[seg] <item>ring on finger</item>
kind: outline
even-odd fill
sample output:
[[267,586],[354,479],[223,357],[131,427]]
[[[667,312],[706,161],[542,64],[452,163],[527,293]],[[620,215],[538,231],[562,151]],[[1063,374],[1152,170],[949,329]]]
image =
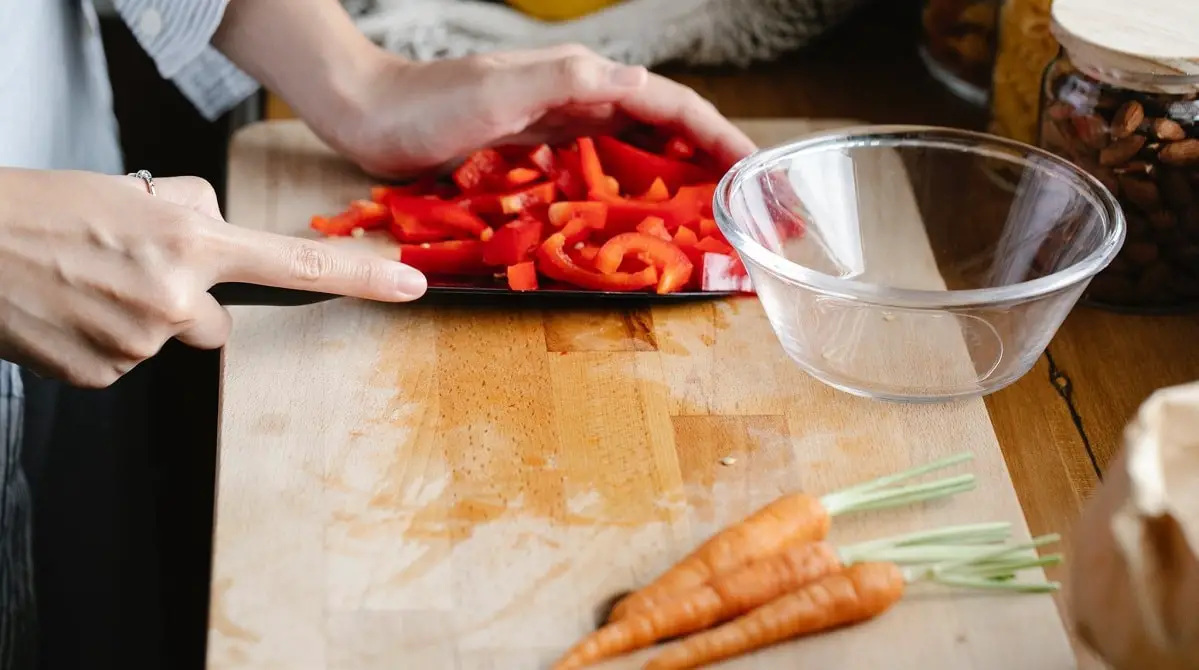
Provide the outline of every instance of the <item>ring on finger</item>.
[[151,172],[143,169],[133,173],[129,173],[127,176],[141,179],[145,184],[148,193],[153,196],[156,196],[156,190]]

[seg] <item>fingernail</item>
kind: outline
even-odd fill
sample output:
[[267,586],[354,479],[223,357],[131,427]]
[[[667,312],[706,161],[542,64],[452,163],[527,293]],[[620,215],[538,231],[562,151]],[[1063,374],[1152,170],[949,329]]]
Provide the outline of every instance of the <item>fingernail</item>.
[[621,65],[616,67],[611,71],[610,80],[614,85],[622,87],[634,87],[642,85],[647,73],[644,67],[640,66]]
[[394,285],[397,292],[402,296],[410,298],[417,298],[423,295],[427,289],[427,279],[421,272],[410,266],[399,264],[394,274]]

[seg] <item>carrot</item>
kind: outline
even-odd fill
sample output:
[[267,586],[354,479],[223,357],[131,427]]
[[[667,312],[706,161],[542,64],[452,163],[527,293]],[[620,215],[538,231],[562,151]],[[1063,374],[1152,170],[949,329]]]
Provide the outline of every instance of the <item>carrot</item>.
[[768,504],[745,519],[716,534],[648,585],[623,598],[613,608],[608,621],[616,621],[635,611],[644,610],[660,599],[701,585],[717,574],[737,568],[756,558],[774,553],[787,543],[820,540],[827,536],[832,517],[846,513],[892,507],[946,496],[972,489],[974,485],[973,475],[962,475],[910,486],[893,486],[899,482],[968,460],[973,455],[966,453],[944,459],[817,498],[801,493],[785,495]]
[[[614,656],[647,647],[658,641],[694,632],[731,619],[815,580],[840,571],[843,567],[876,555],[893,557],[896,562],[913,563],[944,561],[946,556],[963,557],[962,544],[980,544],[1005,540],[1010,531],[1010,524],[995,523],[951,527],[868,542],[839,549],[824,541],[792,543],[778,554],[753,561],[733,571],[717,575],[707,583],[606,625],[577,644],[554,666],[554,670],[570,670]],[[944,542],[939,546],[925,546],[932,542]],[[901,548],[909,548],[910,552],[904,555]]]
[[[668,648],[643,666],[643,670],[681,670],[698,667],[762,648],[782,641],[868,621],[885,613],[902,598],[910,582],[930,580],[952,583],[952,579],[943,579],[944,568],[934,568],[909,573],[893,562],[865,562],[853,565],[840,572],[827,575],[723,625],[687,638]],[[982,557],[976,556],[954,565],[955,569],[973,563],[984,566],[977,575],[986,575],[997,570],[1001,573],[999,581],[993,577],[963,577],[959,584],[979,587],[1031,592],[1047,592],[1059,588],[1055,583],[1009,583],[1005,581],[1019,569],[1046,564],[1043,559],[1001,562],[989,572]],[[1014,550],[1006,547],[1001,554]]]

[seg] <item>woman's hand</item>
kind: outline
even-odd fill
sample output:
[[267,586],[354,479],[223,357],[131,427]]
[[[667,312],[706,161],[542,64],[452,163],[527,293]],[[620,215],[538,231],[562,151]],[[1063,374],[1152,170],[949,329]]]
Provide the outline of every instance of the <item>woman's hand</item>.
[[439,166],[482,146],[510,143],[537,143],[614,130],[630,122],[645,123],[685,135],[726,167],[756,149],[750,140],[694,90],[636,66],[625,66],[599,56],[581,46],[566,46],[412,64],[385,53],[378,57],[375,66],[354,80],[362,82],[348,116],[319,115],[329,120],[308,119],[325,140],[369,172],[383,176],[397,176]]
[[157,197],[149,195],[140,179],[79,172],[0,169],[0,310],[0,357],[82,387],[105,387],[159,350],[172,337],[199,348],[219,348],[230,331],[230,316],[207,291],[218,282],[244,282],[316,291],[390,302],[412,300],[424,294],[425,277],[414,269],[378,256],[352,252],[313,241],[262,233],[230,225],[221,218],[213,191],[203,179],[177,178],[155,180]]

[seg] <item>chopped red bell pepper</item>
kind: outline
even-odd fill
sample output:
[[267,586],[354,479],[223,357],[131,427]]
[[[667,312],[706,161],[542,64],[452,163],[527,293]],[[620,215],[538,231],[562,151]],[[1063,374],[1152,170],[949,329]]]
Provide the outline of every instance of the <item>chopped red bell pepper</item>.
[[645,254],[660,271],[657,293],[662,294],[674,292],[685,286],[692,273],[693,265],[686,253],[670,241],[637,232],[620,234],[607,241],[601,248],[595,262],[597,270],[604,273],[616,271],[627,254]]
[[508,163],[496,149],[485,148],[474,152],[466,157],[464,161],[453,173],[453,180],[464,193],[472,193],[484,188],[489,180],[507,173]]
[[713,218],[713,201],[715,192],[716,184],[711,183],[707,184],[683,186],[679,188],[674,197],[675,200],[693,202],[698,208],[701,216],[708,218]]
[[564,201],[551,204],[548,208],[549,221],[555,226],[560,227],[576,218],[587,219],[597,229],[603,228],[606,222],[608,205],[604,203],[587,201],[575,202]]
[[671,241],[672,237],[667,229],[663,220],[658,217],[651,216],[645,218],[636,228],[637,232],[657,237],[664,240]]
[[552,203],[557,189],[553,183],[548,182],[540,184],[515,192],[499,196],[500,211],[505,214],[516,214],[531,206]]
[[616,272],[604,274],[581,267],[574,262],[567,253],[565,237],[560,232],[550,235],[538,249],[538,269],[549,278],[591,290],[625,292],[642,290],[656,284],[658,280],[657,269],[651,266],[639,272],[633,273]]
[[452,239],[457,235],[456,231],[447,227],[427,224],[414,216],[401,212],[393,215],[393,220],[389,229],[394,238],[404,243],[417,244],[429,242],[438,242]]
[[706,253],[701,256],[700,265],[701,271],[698,284],[700,289],[704,291],[735,291],[749,293],[753,292],[752,282],[740,265],[739,259],[722,254],[712,253]]
[[537,273],[536,267],[534,261],[527,261],[511,265],[506,268],[506,275],[509,288],[515,291],[528,291],[537,290],[538,286]]
[[483,262],[484,242],[477,240],[451,240],[446,241],[418,244],[401,244],[400,249],[400,258],[402,262],[428,275],[477,275],[490,274],[494,271]]
[[552,178],[556,165],[555,157],[553,149],[548,144],[542,144],[529,153],[529,162],[544,174]]
[[499,228],[485,243],[482,257],[485,264],[496,266],[513,266],[528,260],[540,242],[543,228],[541,222],[530,218],[519,218]]
[[[601,193],[613,195],[618,194],[619,184],[615,190],[606,178],[603,166],[597,153],[597,147],[593,139],[589,137],[579,137],[577,141],[581,173],[589,193]],[[647,182],[640,190],[647,188],[650,182]]]
[[663,149],[663,154],[668,158],[679,160],[687,160],[693,157],[695,153],[695,149],[688,141],[681,137],[676,136],[667,140]]
[[698,204],[691,200],[680,200],[674,199],[661,203],[649,203],[608,195],[599,194],[597,199],[607,204],[607,224],[609,229],[615,231],[631,231],[648,216],[661,218],[669,231],[699,219]]
[[603,229],[603,224],[597,224],[594,219],[589,219],[580,217],[571,220],[563,227],[561,232],[566,239],[566,245],[572,245],[584,241],[592,231]]
[[414,217],[426,225],[445,227],[473,236],[481,235],[488,227],[482,219],[453,202],[448,202],[440,200],[407,196],[390,196],[389,203],[393,217],[398,219],[402,214]]
[[673,239],[674,243],[682,248],[691,247],[698,244],[699,238],[693,230],[686,226],[680,226],[675,232]]
[[578,151],[569,149],[561,149],[555,154],[556,164],[551,175],[551,179],[565,198],[574,201],[584,200],[588,193],[588,188],[583,176],[581,162]]
[[643,201],[656,203],[666,201],[670,199],[670,193],[664,181],[660,177],[654,179],[653,183],[640,198]]
[[387,225],[392,219],[390,211],[385,205],[370,200],[353,200],[350,206],[350,210],[358,220],[359,226],[365,230],[379,229]]
[[598,157],[597,166],[602,166],[602,172],[615,177],[627,192],[640,193],[648,190],[656,178],[661,178],[672,192],[685,185],[709,181],[712,176],[701,167],[648,152],[609,136],[601,136],[594,139],[594,148]]
[[505,179],[507,187],[517,187],[529,184],[541,178],[542,174],[539,170],[531,168],[519,167],[508,170]]
[[735,251],[729,244],[714,237],[710,236],[701,239],[694,247],[697,250],[706,253],[717,253],[727,255],[732,255]]

